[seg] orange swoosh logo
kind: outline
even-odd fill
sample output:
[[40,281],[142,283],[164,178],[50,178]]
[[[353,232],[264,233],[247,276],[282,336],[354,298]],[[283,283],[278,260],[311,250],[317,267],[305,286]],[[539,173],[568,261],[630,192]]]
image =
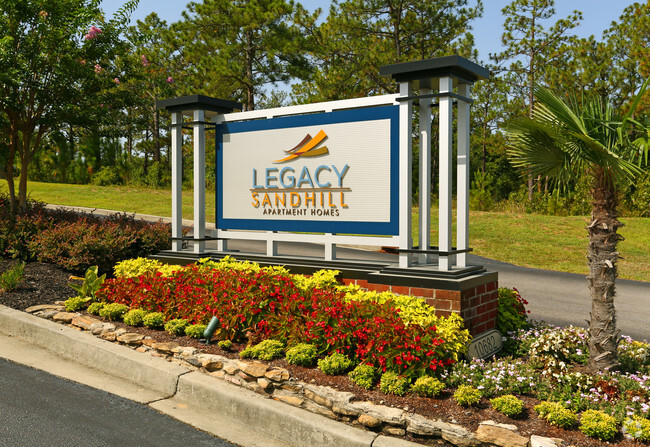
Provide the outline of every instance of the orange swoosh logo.
[[279,160],[274,161],[274,163],[282,163],[301,157],[313,156],[327,154],[329,149],[325,146],[317,148],[315,147],[319,144],[327,137],[326,133],[321,129],[313,139],[309,134],[298,144],[298,145],[291,149],[284,152],[290,153],[290,155]]

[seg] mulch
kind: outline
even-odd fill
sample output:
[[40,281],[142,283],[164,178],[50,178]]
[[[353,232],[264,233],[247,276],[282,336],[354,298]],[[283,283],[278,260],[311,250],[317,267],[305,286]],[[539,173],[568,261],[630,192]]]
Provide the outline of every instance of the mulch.
[[[516,419],[511,419],[492,409],[488,400],[484,398],[477,407],[465,408],[458,405],[454,402],[450,393],[446,393],[436,398],[423,398],[411,395],[402,397],[384,394],[378,391],[366,391],[356,386],[345,376],[327,376],[315,368],[306,368],[287,364],[285,360],[276,360],[267,364],[288,369],[292,376],[303,382],[330,387],[355,394],[356,400],[367,401],[403,409],[433,419],[438,419],[460,425],[474,432],[482,421],[490,420],[500,423],[516,425],[522,436],[536,435],[563,439],[565,446],[605,447],[614,445],[624,447],[640,446],[644,445],[625,439],[620,433],[614,442],[603,442],[587,437],[576,429],[566,430],[550,426],[538,418],[532,409],[539,401],[529,397],[522,397],[526,407],[524,414]],[[26,265],[24,279],[12,293],[0,291],[0,304],[14,309],[23,310],[33,305],[53,303],[74,296],[75,292],[67,285],[69,278],[72,274],[49,264],[31,262]],[[175,341],[184,346],[192,346],[206,353],[218,354],[232,358],[238,358],[237,351],[242,346],[235,346],[232,352],[222,350],[215,345],[207,345],[189,337],[175,337],[163,331],[157,331],[144,328],[135,328],[118,323],[130,331],[147,335],[160,342]],[[10,268],[17,261],[0,258],[0,274]],[[443,440],[431,440],[427,441],[410,437],[404,438],[432,445],[445,445]]]

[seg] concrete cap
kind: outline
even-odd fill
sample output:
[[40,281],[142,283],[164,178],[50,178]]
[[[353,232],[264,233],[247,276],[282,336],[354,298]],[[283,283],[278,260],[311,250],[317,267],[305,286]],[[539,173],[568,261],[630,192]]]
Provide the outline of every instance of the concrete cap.
[[235,102],[211,97],[203,95],[191,95],[161,100],[156,101],[156,107],[164,109],[171,112],[190,112],[194,110],[205,110],[206,112],[227,113],[242,109],[242,104]]
[[457,55],[453,55],[412,62],[387,65],[380,67],[380,76],[391,77],[398,82],[414,81],[416,83],[428,84],[431,79],[445,77],[453,77],[455,82],[467,83],[472,84],[479,80],[489,79],[490,74],[488,69]]

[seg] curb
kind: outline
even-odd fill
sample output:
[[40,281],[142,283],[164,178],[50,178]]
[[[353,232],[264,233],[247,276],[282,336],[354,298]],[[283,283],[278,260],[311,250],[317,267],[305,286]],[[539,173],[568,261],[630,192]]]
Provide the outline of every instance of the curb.
[[[72,362],[92,368],[162,394],[166,397],[148,404],[153,408],[230,441],[244,446],[279,445],[289,446],[386,447],[414,447],[420,444],[388,437],[347,425],[293,406],[264,397],[252,391],[240,388],[199,372],[191,372],[188,368],[95,337],[67,326],[0,305],[0,333],[21,339],[52,352]],[[256,433],[256,439],[242,433],[241,429]],[[272,438],[263,443],[258,442],[260,435]],[[187,414],[178,414],[178,408],[189,408]]]

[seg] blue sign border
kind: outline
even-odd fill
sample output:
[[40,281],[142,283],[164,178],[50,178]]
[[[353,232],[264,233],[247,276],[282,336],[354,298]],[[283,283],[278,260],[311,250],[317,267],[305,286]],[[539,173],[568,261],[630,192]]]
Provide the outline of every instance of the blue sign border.
[[[217,125],[215,134],[216,150],[215,176],[216,182],[216,225],[217,229],[308,232],[373,235],[399,235],[399,105],[391,105],[294,116],[236,122]],[[309,126],[319,126],[332,124],[390,119],[390,215],[389,222],[367,222],[322,220],[318,221],[294,219],[290,220],[240,219],[224,219],[223,214],[223,176],[220,171],[223,167],[223,135],[245,132]]]

